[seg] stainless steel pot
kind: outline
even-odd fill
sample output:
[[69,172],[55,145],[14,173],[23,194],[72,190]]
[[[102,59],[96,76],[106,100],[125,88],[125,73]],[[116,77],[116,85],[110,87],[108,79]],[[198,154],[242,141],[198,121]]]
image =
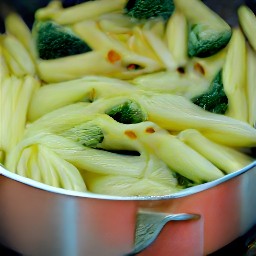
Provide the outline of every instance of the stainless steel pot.
[[[247,232],[256,222],[256,161],[250,165],[234,173],[227,175],[221,179],[184,190],[175,194],[159,197],[117,197],[75,192],[51,187],[9,172],[0,166],[0,243],[24,255],[39,256],[121,256],[126,255],[157,256],[197,256],[206,255],[215,251]],[[205,1],[216,11],[223,16],[232,24],[236,24],[235,9],[244,1]],[[13,4],[14,0],[4,2],[9,2],[19,10],[19,5]],[[29,8],[20,9],[22,13]],[[17,1],[21,3],[28,3],[28,1]]]
[[191,256],[207,255],[224,246],[245,233],[256,223],[256,161],[250,165],[234,173],[228,175],[218,180],[187,189],[171,195],[159,197],[117,197],[69,191],[48,186],[12,173],[0,167],[0,243],[25,255],[85,256],[101,256],[144,255],[149,256],[153,255],[164,256],[168,255]]

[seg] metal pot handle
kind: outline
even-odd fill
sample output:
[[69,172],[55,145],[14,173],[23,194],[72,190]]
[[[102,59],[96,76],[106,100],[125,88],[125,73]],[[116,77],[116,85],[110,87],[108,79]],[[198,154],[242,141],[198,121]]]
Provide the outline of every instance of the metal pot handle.
[[134,249],[129,253],[124,256],[132,256],[137,254],[145,249],[154,242],[160,233],[163,228],[168,222],[173,221],[177,221],[196,220],[200,219],[200,214],[184,213],[174,214],[154,212],[139,210],[137,217]]

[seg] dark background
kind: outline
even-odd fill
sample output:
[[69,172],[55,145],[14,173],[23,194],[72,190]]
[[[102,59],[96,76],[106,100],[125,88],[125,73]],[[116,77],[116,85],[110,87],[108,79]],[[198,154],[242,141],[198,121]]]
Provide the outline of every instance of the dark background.
[[[3,32],[4,28],[3,21],[5,13],[12,9],[16,11],[21,14],[29,26],[33,23],[33,19],[35,10],[46,5],[50,1],[48,0],[0,0],[0,31]],[[222,17],[231,25],[237,25],[237,14],[236,12],[238,7],[243,4],[247,4],[256,14],[256,0],[226,0],[228,1],[222,0],[217,1],[215,0],[203,0],[209,7],[215,11]],[[75,2],[79,0],[62,0],[68,2]]]

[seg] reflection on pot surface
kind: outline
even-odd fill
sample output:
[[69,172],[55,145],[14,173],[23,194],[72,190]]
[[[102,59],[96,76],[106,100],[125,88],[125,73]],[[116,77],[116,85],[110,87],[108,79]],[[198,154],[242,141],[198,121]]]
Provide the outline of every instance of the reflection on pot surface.
[[28,255],[155,255],[156,250],[160,255],[206,255],[218,249],[248,231],[256,222],[254,214],[256,209],[255,195],[256,101],[256,43],[255,38],[256,20],[253,3],[246,5],[236,1],[212,6],[210,1],[203,2],[198,0],[166,0],[161,3],[138,0],[97,0],[93,1],[47,1],[27,6],[27,1],[11,2],[2,1],[0,5],[3,26],[0,43],[0,95],[1,122],[0,132],[0,243]]

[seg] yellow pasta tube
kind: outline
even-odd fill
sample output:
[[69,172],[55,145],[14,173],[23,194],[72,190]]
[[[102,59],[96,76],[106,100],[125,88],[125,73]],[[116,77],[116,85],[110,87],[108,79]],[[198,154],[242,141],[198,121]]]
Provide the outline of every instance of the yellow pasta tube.
[[7,36],[3,38],[3,47],[7,50],[10,55],[18,64],[23,71],[28,75],[35,75],[35,67],[32,59],[30,55],[26,49],[20,42],[20,41],[13,36],[11,35],[7,35]]
[[174,171],[187,178],[197,183],[214,180],[222,177],[225,175],[209,161],[184,143],[174,136],[167,133],[156,132],[146,136],[139,138],[145,144],[162,160]]
[[253,159],[247,155],[238,151],[238,150],[216,143],[208,139],[204,136],[198,131],[193,129],[185,130],[178,134],[178,138],[192,148],[211,162],[221,170],[226,173],[231,173],[240,169],[253,162]]
[[173,56],[171,52],[169,51],[167,46],[164,41],[160,38],[152,31],[148,29],[144,29],[143,31],[144,35],[147,40],[148,44],[151,46],[155,53],[161,61],[167,70],[177,70],[175,69],[179,66],[178,65]]
[[248,118],[249,124],[250,124],[256,128],[256,54],[249,46],[247,49],[247,84],[246,88],[248,107]]
[[18,77],[22,77],[26,75],[26,71],[22,68],[11,54],[4,48],[2,50],[4,58],[8,67],[10,74],[10,75],[14,75]]
[[254,50],[256,51],[256,42],[255,38],[256,30],[256,17],[252,10],[248,7],[244,5],[243,5],[239,7],[238,12],[239,23],[240,23],[242,29],[249,41]]
[[38,60],[38,67],[39,77],[44,81],[48,83],[53,83],[71,80],[75,79],[80,78],[87,75],[105,75],[110,74],[117,73],[119,69],[117,66],[113,65],[105,59],[102,53],[93,51],[87,53],[71,56],[50,60]]
[[166,29],[166,33],[165,35],[167,42],[168,47],[178,65],[183,67],[186,63],[188,59],[188,27],[187,21],[185,17],[179,10],[175,10],[174,12],[168,21]]
[[0,83],[2,82],[4,78],[10,75],[10,71],[7,64],[3,51],[3,48],[0,42]]
[[113,12],[120,10],[124,7],[125,0],[114,0],[116,1],[108,0],[101,0],[97,1],[90,1],[64,9],[57,5],[55,5],[51,8],[41,9],[36,13],[36,18],[40,20],[48,18],[53,20],[61,25],[65,25],[69,24],[70,25],[81,21],[90,19],[94,19],[103,14]]
[[33,61],[34,61],[36,57],[36,53],[35,46],[33,41],[32,34],[30,30],[24,21],[21,17],[21,16],[16,13],[11,13],[6,17],[5,21],[5,25],[6,31],[7,33],[12,35],[24,46],[31,57]]
[[245,91],[246,77],[246,69],[247,65],[246,56],[246,46],[245,39],[240,29],[234,27],[232,36],[228,46],[227,57],[223,69],[223,82],[224,90],[228,98],[228,104],[227,115],[236,119],[247,122],[248,120],[248,112],[247,108]]
[[252,147],[256,145],[256,129],[252,128],[248,123],[222,115],[212,113],[204,110],[183,97],[178,95],[144,92],[143,94],[135,96],[137,102],[139,102],[145,109],[147,111],[149,120],[170,131],[180,131],[185,129],[192,128],[202,131],[205,136],[219,143],[236,147],[243,146]]

